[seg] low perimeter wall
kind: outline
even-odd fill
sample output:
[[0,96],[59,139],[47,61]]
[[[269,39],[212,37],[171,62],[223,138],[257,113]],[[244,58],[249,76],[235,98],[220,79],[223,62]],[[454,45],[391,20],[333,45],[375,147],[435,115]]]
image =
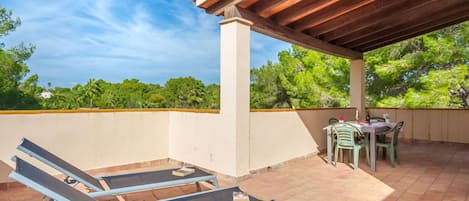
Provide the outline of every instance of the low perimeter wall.
[[251,170],[254,170],[281,163],[291,159],[305,156],[316,153],[326,148],[326,136],[321,129],[328,125],[329,118],[343,115],[348,119],[352,119],[355,109],[316,109],[314,110],[259,110],[251,112],[250,135],[251,135],[250,154],[250,164]]
[[[228,139],[224,134],[226,130],[226,118],[216,112],[203,113],[182,111],[151,111],[81,112],[22,114],[0,114],[1,139],[0,144],[0,160],[12,166],[10,159],[14,154],[29,158],[15,149],[22,137],[27,137],[79,167],[85,170],[169,158],[201,166],[214,171],[233,176],[233,172],[226,172],[237,164],[232,159],[235,154],[234,139]],[[344,115],[346,119],[353,119],[355,108],[341,108],[339,109],[288,110],[255,110],[250,113],[249,154],[249,170],[255,170],[278,164],[295,158],[314,154],[326,148],[326,137],[321,129],[328,124],[328,118]],[[447,110],[439,109],[433,110],[368,108],[372,116],[381,116],[385,113],[389,114],[392,121],[405,121],[401,137],[411,139],[450,142],[469,143],[469,135],[465,127],[469,118],[469,110]],[[55,172],[37,162],[35,163],[52,172]]]
[[404,121],[404,125],[401,137],[408,139],[423,140],[446,142],[469,143],[469,132],[466,126],[469,125],[469,110],[459,109],[394,109],[370,108],[370,113],[374,116],[381,116],[386,113],[389,114],[392,121]]
[[[25,137],[37,143],[71,163],[83,169],[91,169],[159,159],[168,158],[168,130],[169,120],[167,112],[112,112],[98,113],[89,112],[85,113],[56,113],[34,114],[10,114],[0,115],[1,138],[0,143],[0,160],[12,166],[11,156],[18,155],[27,159],[31,158],[16,150],[16,146],[20,143],[22,138]],[[42,165],[34,160],[29,160],[52,172],[56,172]]]

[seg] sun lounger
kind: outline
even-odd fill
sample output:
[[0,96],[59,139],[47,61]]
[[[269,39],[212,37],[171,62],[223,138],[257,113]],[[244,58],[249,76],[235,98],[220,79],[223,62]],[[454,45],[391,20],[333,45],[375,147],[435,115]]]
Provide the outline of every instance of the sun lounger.
[[[97,197],[111,195],[115,195],[133,192],[173,186],[178,185],[194,183],[205,181],[209,181],[218,189],[218,183],[215,176],[196,168],[194,173],[183,177],[175,176],[170,173],[176,169],[170,169],[155,171],[142,172],[127,174],[116,175],[100,177],[94,177],[58,157],[43,148],[24,138],[21,144],[17,148],[22,151],[31,156],[48,165],[79,182],[91,189],[95,191],[87,194],[92,197]],[[100,184],[104,181],[104,185]]]
[[[222,188],[208,191],[200,192],[192,194],[166,199],[160,200],[161,201],[233,201],[233,192],[239,192],[241,191],[238,186],[233,186],[235,187]],[[260,200],[252,196],[249,196],[249,201],[260,201]]]
[[39,169],[25,161],[17,157],[12,158],[16,163],[16,169],[8,176],[13,179],[33,189],[54,200],[61,201],[95,201],[95,199],[84,193],[68,185],[63,182]]
[[[52,200],[61,201],[97,201],[93,197],[80,191],[50,175],[27,162],[15,156],[13,159],[16,163],[16,169],[8,176],[39,192]],[[168,199],[165,200],[167,201],[232,201],[233,192],[240,191],[239,187],[230,187],[227,188],[211,190],[177,197]],[[250,201],[260,201],[257,199],[250,196]]]

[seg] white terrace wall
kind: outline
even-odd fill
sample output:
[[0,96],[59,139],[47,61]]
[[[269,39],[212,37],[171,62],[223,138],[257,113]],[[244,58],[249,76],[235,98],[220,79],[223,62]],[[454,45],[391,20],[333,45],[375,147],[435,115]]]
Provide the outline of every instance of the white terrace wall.
[[250,147],[250,169],[254,170],[274,165],[296,158],[314,154],[326,149],[326,136],[321,129],[328,125],[328,119],[332,117],[337,117],[342,114],[347,119],[353,119],[355,113],[355,109],[316,109],[314,110],[287,110],[283,111],[269,110],[259,110],[251,113],[250,134],[251,138]]
[[[133,163],[168,158],[168,136],[169,116],[168,112],[88,112],[84,113],[57,113],[35,114],[10,114],[0,115],[0,159],[8,164],[13,165],[10,159],[16,154],[26,159],[32,159],[16,150],[16,146],[20,143],[22,138],[25,137],[35,142],[82,169],[92,169]],[[56,172],[33,160],[28,160],[52,172]]]
[[[318,110],[260,110],[250,113],[250,140],[249,147],[250,152],[249,159],[249,170],[255,170],[278,164],[294,158],[308,155],[316,153],[320,150],[326,148],[326,137],[321,129],[326,126],[330,117],[336,117],[343,113],[347,119],[352,119],[354,114],[355,109],[320,109]],[[169,151],[170,158],[200,166],[219,172],[230,175],[235,176],[236,172],[226,172],[234,167],[235,163],[232,156],[237,153],[231,152],[235,148],[230,146],[235,146],[235,139],[228,138],[224,134],[227,128],[227,119],[223,118],[223,114],[212,114],[177,112],[171,112],[170,118]]]
[[236,173],[234,168],[236,164],[234,160],[236,153],[234,153],[236,144],[234,138],[227,137],[225,134],[227,129],[232,129],[228,127],[227,120],[223,118],[221,114],[188,113],[186,112],[170,112],[169,141],[169,157],[176,160],[185,162],[225,174],[234,176]]
[[[90,112],[25,114],[0,114],[0,160],[12,165],[10,159],[14,154],[28,158],[15,149],[22,137],[27,137],[74,164],[83,169],[92,169],[169,158],[193,164],[231,176],[237,173],[225,171],[235,167],[235,161],[231,160],[236,153],[234,153],[236,139],[225,136],[227,119],[217,113],[207,113],[167,111],[149,111]],[[258,110],[250,113],[249,140],[249,170],[255,170],[278,164],[295,158],[313,154],[325,149],[326,137],[321,129],[327,125],[328,118],[344,114],[346,119],[353,119],[355,108],[344,109],[290,110]],[[469,110],[444,110],[386,109],[368,108],[373,116],[380,116],[384,113],[389,113],[393,121],[403,120],[405,122],[402,137],[412,139],[469,143],[469,134],[465,128],[469,121]]]

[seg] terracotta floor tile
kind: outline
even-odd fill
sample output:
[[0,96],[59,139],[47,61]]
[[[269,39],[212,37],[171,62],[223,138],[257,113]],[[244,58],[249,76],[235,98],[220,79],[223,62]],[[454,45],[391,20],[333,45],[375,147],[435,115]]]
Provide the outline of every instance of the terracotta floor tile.
[[407,193],[403,193],[398,200],[399,201],[419,201],[422,196],[422,195],[411,193],[405,192]]

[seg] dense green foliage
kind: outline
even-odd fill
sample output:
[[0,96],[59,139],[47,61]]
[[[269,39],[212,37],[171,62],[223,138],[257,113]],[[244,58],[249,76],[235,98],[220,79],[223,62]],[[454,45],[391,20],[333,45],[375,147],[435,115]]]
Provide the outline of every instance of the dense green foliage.
[[[365,54],[367,85],[367,106],[418,108],[469,108],[469,22],[463,23],[372,51]],[[33,54],[35,46],[22,43],[6,50],[4,43],[0,41],[0,109],[67,109],[90,108],[193,108],[219,109],[220,87],[215,84],[205,86],[203,82],[192,77],[183,77],[170,79],[164,85],[143,83],[136,79],[127,79],[120,83],[110,83],[103,80],[89,79],[85,85],[77,85],[71,88],[51,87],[51,82],[46,89],[38,86],[39,75],[27,76],[29,69],[25,62]],[[294,45],[290,50],[285,50],[278,53],[279,62],[275,63],[269,61],[259,68],[251,70],[251,108],[304,108],[349,107],[349,61],[344,59],[309,50]],[[0,38],[4,37],[21,25],[20,18],[13,19],[11,11],[0,7]],[[49,98],[41,98],[40,93],[47,90],[53,95]]]
[[468,95],[469,83],[469,22],[466,22],[395,44],[367,53],[365,56],[367,68],[367,98],[369,106],[388,107],[421,108],[468,108],[469,99]]
[[[37,95],[40,89],[37,87],[38,77],[37,75],[33,75],[25,79],[26,75],[30,71],[25,62],[32,54],[34,50],[34,46],[30,45],[27,46],[22,43],[9,49],[4,49],[4,43],[0,42],[0,109],[7,109],[40,108]],[[15,30],[15,28],[21,24],[20,18],[12,19],[12,12],[0,7],[0,38],[3,38],[11,32]]]
[[[453,26],[372,51],[365,54],[367,91],[367,106],[372,107],[435,108],[469,108],[469,21]],[[279,63],[270,62],[258,69],[252,70],[251,107],[256,108],[279,108],[283,107],[298,108],[343,107],[349,106],[349,64],[347,60],[304,49],[293,45],[291,51],[283,51],[279,53]]]
[[279,54],[279,63],[274,63],[270,62],[258,69],[251,70],[251,108],[307,108],[330,107],[344,107],[348,106],[349,92],[349,64],[348,60],[305,49],[297,46],[292,46],[291,51],[281,51]]
[[136,79],[125,80],[121,83],[111,83],[101,80],[90,79],[84,86],[78,84],[72,88],[62,88],[58,87],[48,90],[53,94],[51,98],[47,99],[41,99],[42,108],[47,109],[67,109],[90,108],[112,109],[117,108],[194,108],[215,109],[219,108],[219,90],[218,86],[211,85],[205,86],[201,81],[191,77],[182,77],[168,80],[164,86],[143,83]]

